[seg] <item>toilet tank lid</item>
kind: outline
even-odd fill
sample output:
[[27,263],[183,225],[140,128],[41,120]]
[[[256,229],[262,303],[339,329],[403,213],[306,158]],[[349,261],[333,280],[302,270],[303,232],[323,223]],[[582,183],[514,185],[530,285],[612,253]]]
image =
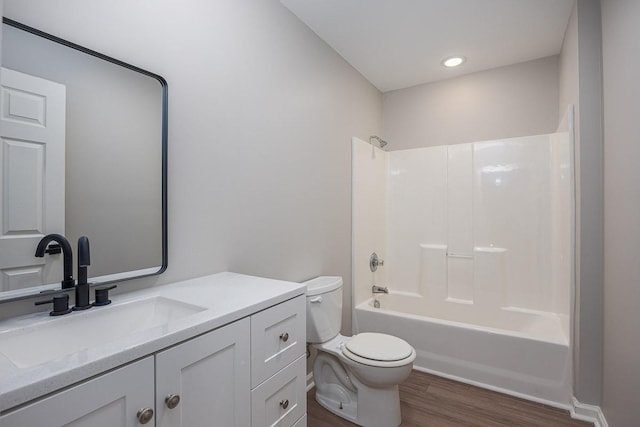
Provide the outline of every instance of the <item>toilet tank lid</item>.
[[326,293],[334,290],[340,288],[343,284],[342,277],[338,276],[321,276],[310,280],[303,283],[307,286],[307,296],[312,296]]

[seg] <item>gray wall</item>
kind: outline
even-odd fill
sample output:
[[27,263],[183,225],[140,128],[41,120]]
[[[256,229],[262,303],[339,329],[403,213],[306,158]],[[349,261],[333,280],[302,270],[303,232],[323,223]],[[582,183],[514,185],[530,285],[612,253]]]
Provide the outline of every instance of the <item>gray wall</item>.
[[388,149],[392,150],[461,143],[555,132],[558,124],[558,56],[553,56],[467,75],[437,82],[384,93],[384,107],[383,121],[384,137],[389,143]]
[[[163,276],[123,283],[117,291],[155,285],[227,270],[275,278],[300,281],[322,274],[343,275],[346,289],[350,290],[351,264],[350,164],[351,136],[363,138],[380,132],[382,94],[276,0],[192,0],[185,2],[143,0],[139,1],[31,0],[7,0],[4,5],[4,15],[162,75],[169,82],[169,268]],[[344,331],[350,331],[350,292],[345,292]],[[2,315],[11,315],[27,305],[2,306]]]
[[640,252],[640,169],[637,164],[640,157],[640,146],[638,142],[638,122],[640,110],[636,95],[640,93],[640,59],[633,55],[640,51],[640,3],[636,0],[604,0],[602,4],[604,111],[605,244],[604,267],[604,368],[602,408],[610,427],[621,427],[638,425],[640,414],[638,406],[640,393],[640,267],[637,257]]
[[603,163],[602,140],[602,70],[600,0],[579,0],[577,4],[578,38],[578,65],[579,69],[578,88],[578,138],[576,144],[576,305],[574,317],[574,394],[581,402],[596,405],[601,404],[602,388],[603,299],[603,259],[604,255],[603,226]]
[[565,33],[559,59],[559,114],[558,119],[560,123],[564,119],[567,112],[567,108],[569,104],[574,104],[576,130],[579,130],[579,112],[578,93],[579,89],[578,84],[579,80],[578,59],[578,34],[577,5],[574,5]]
[[560,86],[559,101],[561,118],[568,103],[574,103],[576,144],[575,151],[576,181],[576,222],[575,227],[576,243],[575,290],[572,338],[574,359],[574,394],[580,402],[600,406],[602,395],[603,308],[604,241],[603,230],[603,160],[602,137],[602,98],[600,0],[581,0],[576,3],[568,24],[560,58]]
[[[573,8],[565,33],[559,59],[559,73],[560,77],[559,92],[559,112],[560,130],[569,130],[567,121],[563,121],[568,105],[572,104],[574,108],[574,119],[575,153],[579,153],[580,129],[580,121],[578,43],[578,13],[576,4]],[[580,385],[578,379],[580,375],[580,308],[577,302],[579,283],[577,283],[578,275],[578,269],[577,246],[574,246],[574,257],[576,257],[576,264],[571,274],[572,279],[575,284],[571,297],[571,339],[573,362],[573,388],[574,394]],[[575,215],[574,231],[576,245],[579,241],[578,226],[579,218]],[[579,159],[574,157],[576,167]],[[577,205],[573,206],[577,214]],[[575,182],[576,188],[579,182]],[[576,199],[580,196],[576,194]]]

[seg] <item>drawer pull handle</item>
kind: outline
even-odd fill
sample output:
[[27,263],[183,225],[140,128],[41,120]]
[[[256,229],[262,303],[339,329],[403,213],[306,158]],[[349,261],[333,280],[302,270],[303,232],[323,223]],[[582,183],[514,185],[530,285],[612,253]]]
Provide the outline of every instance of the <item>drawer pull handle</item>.
[[168,409],[173,409],[177,407],[179,405],[180,401],[180,397],[179,395],[169,394],[165,399],[165,403]]
[[287,332],[280,334],[280,338],[283,342],[287,342],[289,339],[289,334]]
[[143,408],[139,410],[137,414],[137,418],[140,424],[147,424],[153,417],[154,413],[153,409],[149,408]]
[[310,302],[313,303],[321,303],[322,301],[322,296],[317,296],[319,297],[310,298]]
[[287,399],[280,401],[280,406],[284,409],[286,410],[288,408],[289,404],[289,400]]

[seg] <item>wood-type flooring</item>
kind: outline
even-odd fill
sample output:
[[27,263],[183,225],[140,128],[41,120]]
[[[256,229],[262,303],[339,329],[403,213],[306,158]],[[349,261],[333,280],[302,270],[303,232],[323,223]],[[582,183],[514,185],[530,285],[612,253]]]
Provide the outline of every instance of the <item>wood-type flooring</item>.
[[[592,427],[591,423],[572,419],[567,411],[458,382],[414,370],[408,379],[400,385],[400,396],[402,412],[402,427],[455,427],[462,426],[495,427]],[[308,392],[307,399],[308,427],[351,427],[356,425],[330,413],[315,401],[315,388]]]

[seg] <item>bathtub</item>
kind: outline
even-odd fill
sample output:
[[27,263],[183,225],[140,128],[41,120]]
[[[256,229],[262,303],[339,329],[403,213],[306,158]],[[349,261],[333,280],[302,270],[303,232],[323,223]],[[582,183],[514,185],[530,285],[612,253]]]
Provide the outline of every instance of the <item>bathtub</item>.
[[414,368],[475,385],[567,409],[571,398],[571,357],[567,337],[568,319],[564,316],[548,313],[506,308],[488,311],[482,311],[473,306],[452,302],[435,304],[430,308],[427,299],[416,294],[393,292],[377,297],[381,307],[375,309],[372,298],[356,306],[354,312],[354,332],[380,332],[397,336],[405,340],[415,348],[417,353]]

